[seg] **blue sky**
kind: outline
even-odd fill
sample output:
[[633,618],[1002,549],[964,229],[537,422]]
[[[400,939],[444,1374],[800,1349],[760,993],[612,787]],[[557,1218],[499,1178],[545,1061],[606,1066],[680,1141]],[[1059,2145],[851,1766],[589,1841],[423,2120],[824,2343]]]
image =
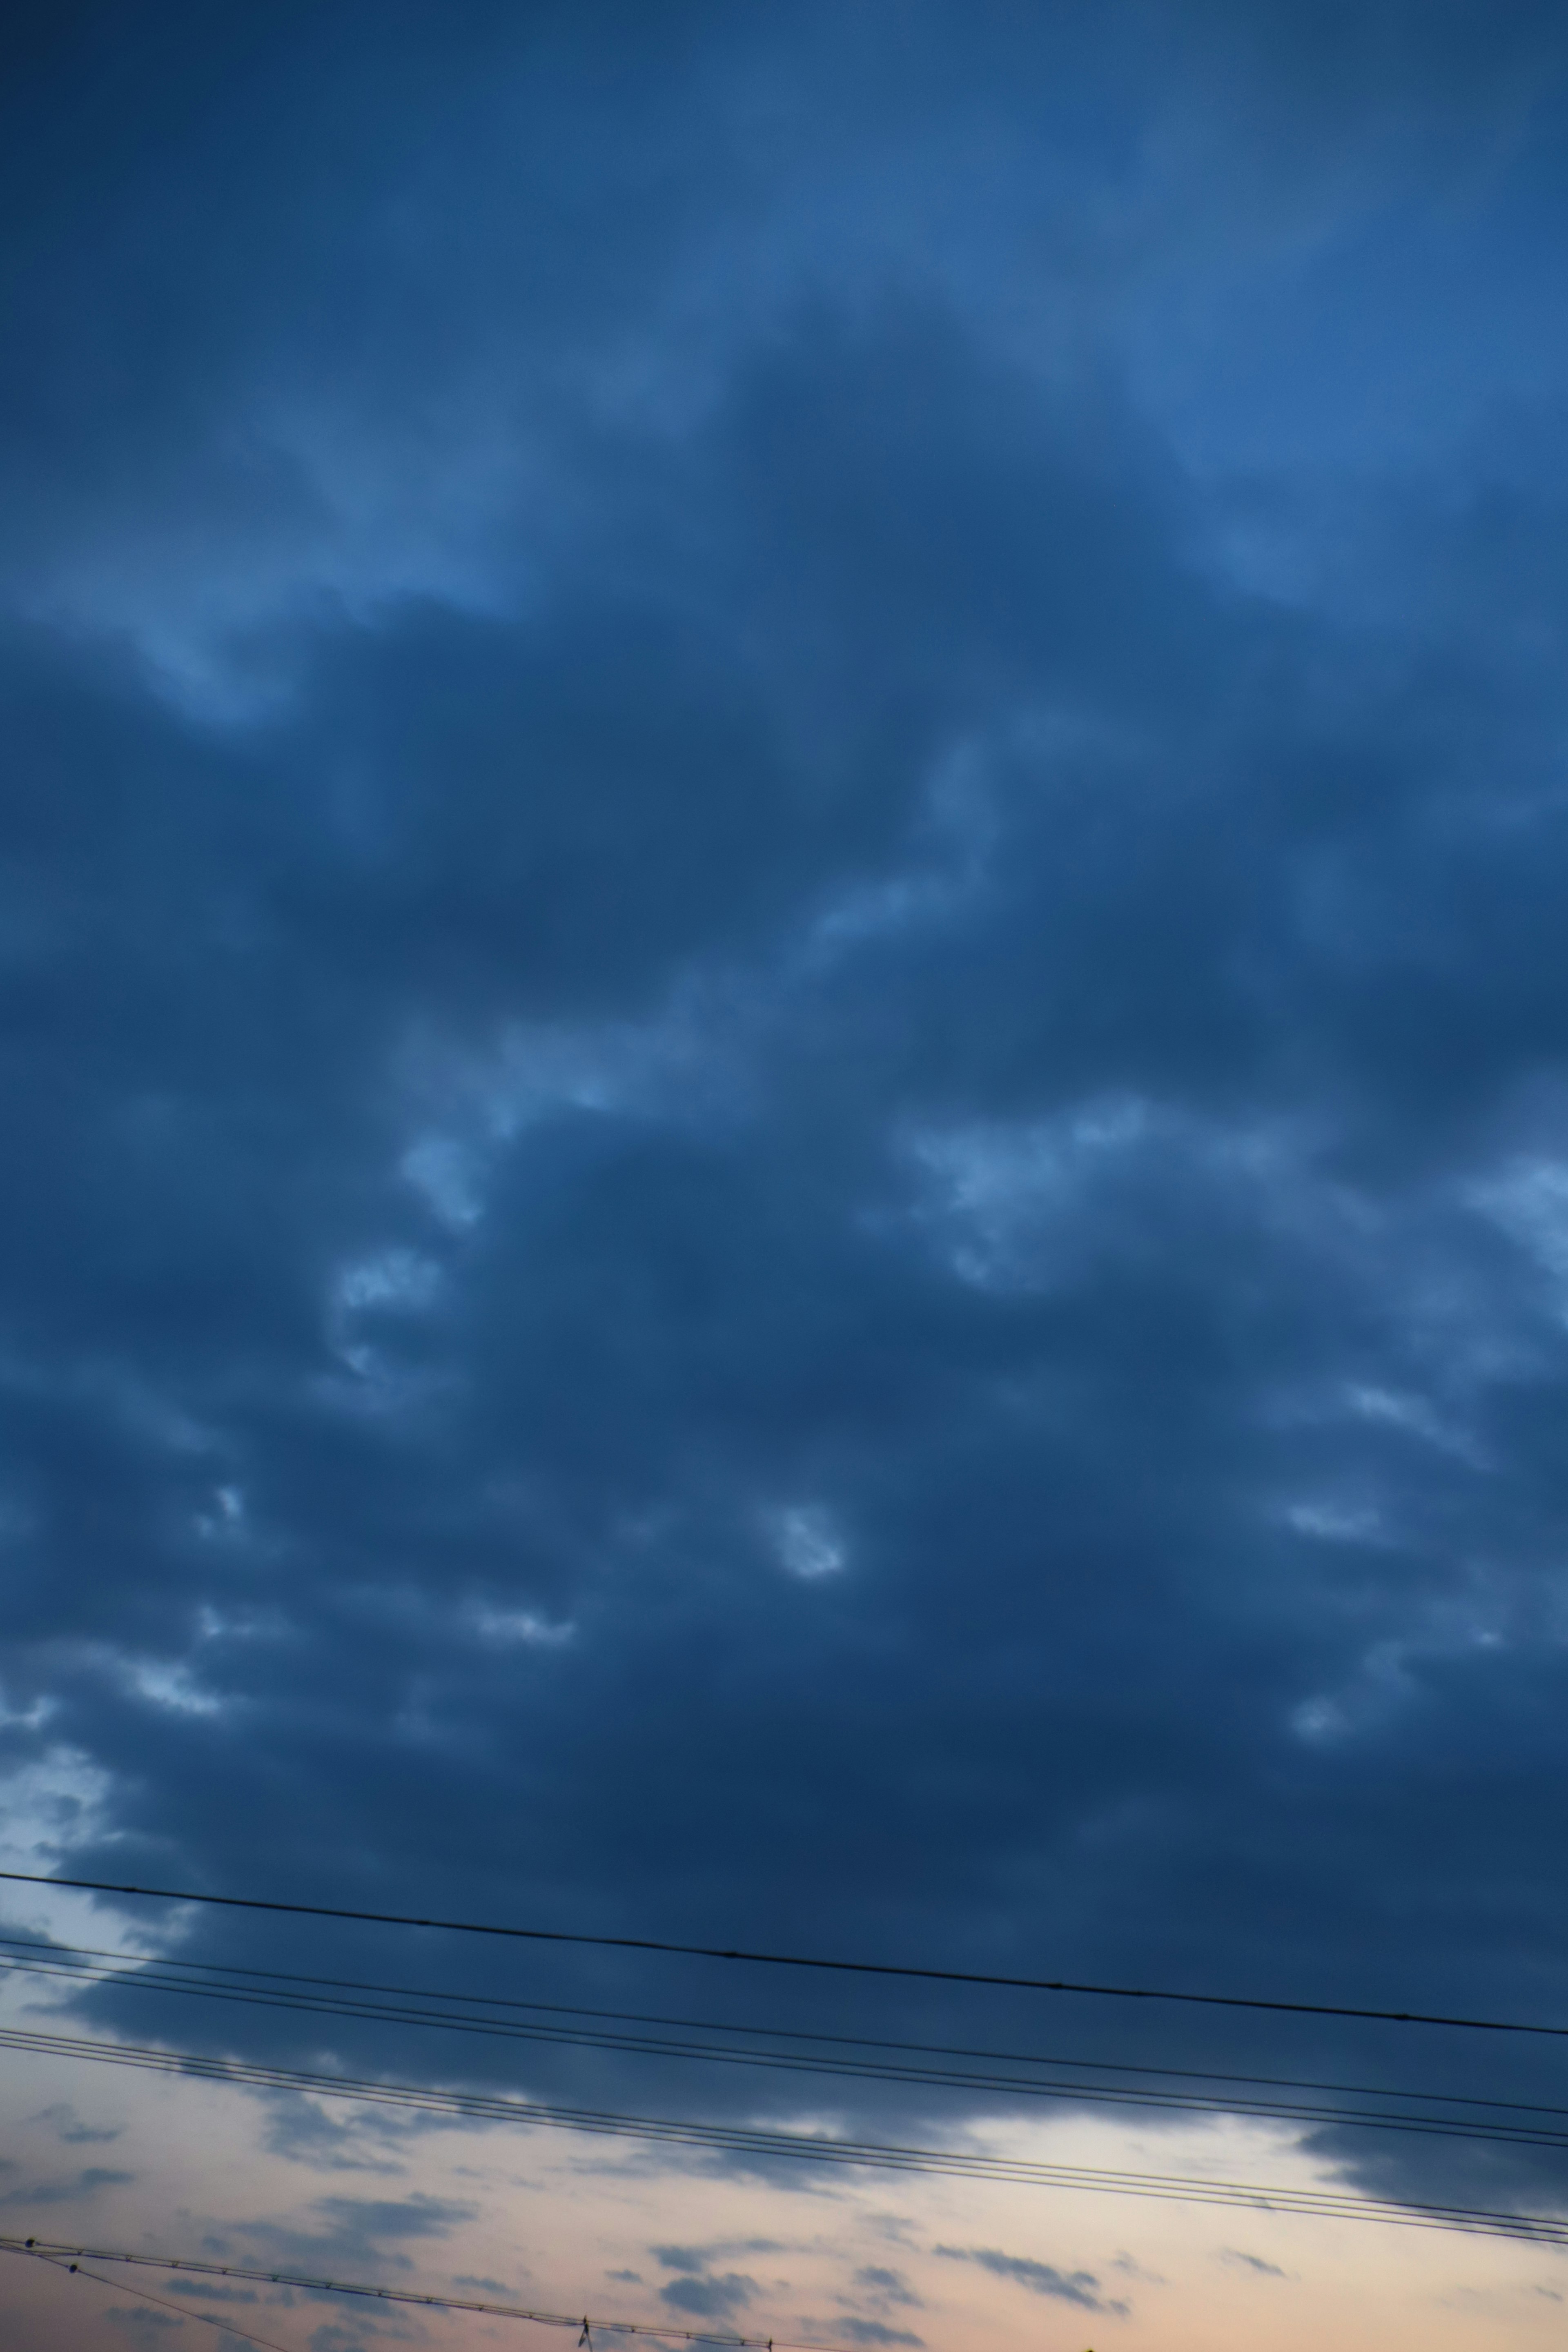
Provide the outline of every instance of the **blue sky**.
[[[0,1169],[0,1748],[14,1865],[327,1903],[1563,2024],[1568,1159],[1566,19],[1530,5],[321,8],[83,6],[24,21],[5,90],[0,543],[0,1057],[11,1146]],[[1141,2212],[1038,2196],[944,2222],[864,2181],[806,2195],[784,2168],[605,2174],[590,2244],[579,2175],[524,2134],[542,2296],[717,2311],[788,2328],[942,2345],[1085,2318],[1129,2347],[1374,2326],[1378,2341],[1528,2342],[1568,2288],[1561,2254],[1282,2221],[1263,2251]],[[935,2042],[1568,2103],[1552,2046],[1245,2015],[760,1980],[597,1954],[406,1953],[363,1930],[43,1898],[10,1892],[12,1930],[205,1961],[408,1981]],[[87,2232],[323,2245],[438,2274],[464,2230],[507,2231],[512,2141],[336,2123],[307,2100],[200,2093],[220,2197],[164,2092],[22,2058],[6,2209]],[[67,2001],[64,2031],[671,2116],[1013,2147],[1014,2109],[904,2084],[762,2086],[744,2070],[335,2026],[118,1988]],[[1089,2161],[1209,2165],[1401,2198],[1562,2210],[1563,2152],[1352,2130],[1112,2121],[1071,2102],[1026,2127]],[[27,2347],[123,2342],[131,2321],[87,2320],[44,2280]],[[310,2310],[288,2340],[336,2352],[382,2324]],[[114,2159],[69,2155],[111,2091]]]

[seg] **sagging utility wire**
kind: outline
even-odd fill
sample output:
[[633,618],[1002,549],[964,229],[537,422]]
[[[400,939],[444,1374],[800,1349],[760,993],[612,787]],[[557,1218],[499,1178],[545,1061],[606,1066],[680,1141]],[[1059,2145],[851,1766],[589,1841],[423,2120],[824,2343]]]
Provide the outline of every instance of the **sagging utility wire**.
[[295,2347],[283,2347],[226,2316],[175,2304],[126,2280],[106,2278],[78,2259],[66,2260],[66,2254],[86,2250],[68,2249],[57,2253],[47,2251],[28,2242],[21,2245],[0,2240],[0,2251],[21,2252],[67,2275],[79,2275],[101,2286],[112,2294],[135,2297],[183,2320],[189,2316],[202,2321],[226,2336],[256,2346],[263,2352],[295,2352]]
[[1036,2187],[1064,2187],[1220,2207],[1274,2210],[1515,2239],[1568,2248],[1568,2219],[1407,2200],[1395,2206],[1352,2192],[1152,2174],[924,2147],[858,2141],[742,2126],[725,2126],[558,2106],[478,2094],[316,2074],[170,2050],[98,2042],[18,2029],[0,2029],[0,2044],[58,2057],[137,2068],[238,2087],[285,2091],[414,2110],[464,2121],[549,2128],[720,2152],[754,2164],[790,2160],[896,2172],[929,2174]]
[[[1342,2083],[1318,2078],[1261,2076],[1135,2062],[900,2041],[790,2027],[591,2009],[497,1994],[480,1994],[313,1976],[167,1955],[150,1957],[98,1948],[73,1947],[34,1937],[0,1937],[0,1953],[28,1956],[0,1964],[71,1978],[78,1961],[106,1964],[91,1980],[166,1990],[206,1988],[205,1979],[236,1985],[237,2000],[270,2000],[273,1995],[292,2006],[295,1987],[310,2004],[319,1991],[329,2014],[362,2015],[355,2003],[339,2008],[327,1997],[335,1992],[383,1997],[415,2003],[460,2002],[466,2016],[443,2019],[431,2010],[389,2011],[377,2007],[362,2012],[377,2020],[462,2024],[466,2017],[497,2010],[539,2016],[744,2036],[852,2050],[872,2050],[1005,2064],[1060,2066],[1079,2073],[1123,2074],[1166,2080],[1377,2097],[1567,2118],[1568,2107],[1459,2093]],[[256,1983],[268,1989],[263,1995],[244,1990]]]
[[997,1974],[920,1965],[773,1952],[561,1929],[459,1920],[245,1895],[225,1895],[0,1870],[0,1881],[149,1899],[402,1927],[677,1956],[768,1966],[1009,1990],[1176,2003],[1275,2013],[1568,2039],[1568,2025],[1237,1995]]
[[[1212,2115],[1239,2115],[1294,2124],[1341,2126],[1552,2149],[1568,2149],[1568,2110],[1536,2103],[1483,2100],[1466,2095],[1202,2074],[1193,2070],[1142,2068],[1131,2062],[1098,2062],[872,2042],[869,2038],[569,2010],[560,2005],[439,1994],[167,1959],[128,1965],[123,1955],[0,1937],[0,1975],[32,1976],[73,1987],[100,1986],[258,2006],[309,2016],[401,2027],[416,2026],[552,2047],[588,2048],[615,2054],[717,2063],[851,2081]],[[988,2060],[994,2065],[1069,2069],[1073,2079],[915,2063],[916,2056]],[[1353,2108],[1322,2100],[1258,2097],[1265,2087],[1405,2102],[1405,2109]],[[1156,2076],[1230,2088],[1180,2091],[1154,2083],[1096,2082],[1096,2073]],[[730,2040],[676,2040],[625,2030],[649,2023]],[[736,2041],[742,2034],[797,2044],[826,2042],[833,2048],[755,2049]],[[549,2019],[475,2014],[484,2005],[513,2012],[547,2009]],[[462,2014],[434,2005],[454,1998],[469,2004]],[[902,2053],[889,2059],[843,2054],[847,2051]],[[1444,2105],[1472,2110],[1462,2116],[1436,2112]]]

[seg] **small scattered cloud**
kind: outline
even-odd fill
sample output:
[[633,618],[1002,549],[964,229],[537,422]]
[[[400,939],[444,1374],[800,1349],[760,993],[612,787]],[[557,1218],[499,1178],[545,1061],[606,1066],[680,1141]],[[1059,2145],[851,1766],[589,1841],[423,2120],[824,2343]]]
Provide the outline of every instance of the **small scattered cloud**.
[[70,2178],[34,2183],[10,2189],[0,2200],[6,2208],[65,2204],[79,2197],[89,2196],[106,2188],[131,2184],[137,2178],[133,2173],[89,2166]]
[[759,2239],[732,2243],[723,2242],[710,2248],[669,2243],[650,2247],[649,2251],[663,2268],[678,2273],[658,2290],[661,2300],[682,2314],[706,2318],[721,2318],[745,2308],[758,2291],[758,2281],[739,2272],[714,2273],[710,2264],[716,2256],[742,2252],[781,2252],[773,2241]]
[[924,2241],[912,2216],[893,2212],[884,2212],[867,2217],[867,2226],[872,2232],[900,2248],[918,2252]]
[[854,2275],[854,2284],[883,2302],[913,2307],[923,2307],[922,2299],[909,2284],[902,2273],[884,2266],[868,2265],[858,2269]]
[[[310,2210],[319,2226],[315,2230],[292,2228],[267,2221],[233,2224],[234,2235],[264,2251],[263,2258],[283,2263],[319,2266],[332,2263],[341,2264],[346,2275],[351,2262],[402,2270],[412,2268],[409,2256],[396,2250],[400,2240],[438,2240],[474,2217],[477,2208],[464,2202],[421,2195],[397,2200],[363,2200],[334,2196],[316,2200]],[[210,2250],[222,2255],[231,2252],[227,2239],[214,2236],[207,2241]]]
[[839,2323],[839,2332],[854,2343],[869,2346],[887,2347],[896,2346],[919,2347],[923,2345],[924,2339],[911,2331],[894,2328],[879,2322],[853,2317]]
[[640,2284],[644,2283],[641,2273],[632,2269],[619,2269],[605,2272],[605,2277],[613,2282]]
[[313,2208],[334,2235],[351,2235],[367,2242],[391,2239],[444,2237],[461,2222],[473,2219],[476,2208],[468,2203],[421,2195],[397,2200],[364,2200],[337,2197],[318,2200]]
[[31,2123],[52,2125],[60,2142],[67,2145],[93,2145],[112,2143],[122,2136],[123,2126],[92,2126],[83,2122],[69,2103],[58,2103],[26,2119]]
[[806,1507],[780,1510],[773,1523],[773,1535],[780,1562],[791,1574],[805,1581],[813,1581],[839,1573],[847,1563],[847,1547],[830,1515],[816,1507]]
[[360,2172],[388,2178],[400,2177],[406,2169],[401,2151],[431,2129],[436,2118],[423,2116],[395,2117],[368,2110],[361,2114],[331,2115],[311,2099],[296,2094],[284,2094],[268,2099],[264,2142],[267,2151],[325,2172]]
[[1227,2248],[1220,2250],[1217,2259],[1229,2267],[1247,2271],[1252,2274],[1283,2280],[1290,2276],[1282,2267],[1244,2251]]
[[1124,2302],[1101,2297],[1098,2276],[1084,2270],[1065,2273],[1057,2266],[989,2248],[958,2248],[938,2244],[933,2251],[940,2256],[953,2260],[970,2262],[1038,2295],[1057,2299],[1093,2312],[1121,2315],[1129,2309]]
[[764,2235],[715,2241],[704,2245],[687,2246],[672,2242],[650,2246],[648,2251],[664,2268],[679,2271],[697,2272],[708,2270],[715,2263],[744,2255],[779,2254],[790,2251],[785,2242]]
[[721,2318],[748,2307],[758,2290],[758,2282],[745,2273],[731,2273],[721,2274],[683,2273],[668,2282],[659,2289],[660,2299],[676,2311],[703,2318]]

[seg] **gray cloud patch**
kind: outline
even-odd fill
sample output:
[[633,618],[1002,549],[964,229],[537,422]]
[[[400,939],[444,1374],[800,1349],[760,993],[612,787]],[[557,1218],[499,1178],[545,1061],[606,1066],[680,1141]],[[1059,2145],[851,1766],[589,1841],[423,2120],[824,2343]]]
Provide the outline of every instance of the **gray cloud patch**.
[[67,2205],[80,2198],[89,2198],[108,2188],[131,2185],[137,2177],[134,2173],[99,2167],[88,2167],[70,2176],[27,2184],[7,2189],[0,2200],[7,2208]]
[[474,2208],[464,2203],[420,2195],[400,2200],[363,2200],[337,2197],[317,2200],[311,2209],[330,2232],[352,2235],[366,2243],[388,2238],[443,2237],[460,2222],[473,2218]]
[[889,2303],[920,2307],[921,2299],[910,2287],[902,2273],[884,2266],[866,2265],[856,2270],[853,2280],[858,2288],[871,2293]]
[[757,2280],[739,2273],[706,2273],[684,2274],[664,2284],[658,2290],[659,2298],[672,2309],[699,2317],[718,2318],[746,2309],[759,2291]]
[[667,2244],[650,2247],[649,2252],[663,2267],[679,2274],[659,2286],[659,2296],[670,2308],[697,2317],[720,2318],[744,2310],[759,2293],[759,2283],[747,2273],[713,2269],[714,2259],[739,2252],[782,2252],[773,2241],[757,2239],[702,2248]]
[[1283,2268],[1264,2259],[1240,2250],[1227,2249],[1221,2250],[1219,2259],[1230,2266],[1247,2271],[1258,2275],[1284,2280],[1289,2275]]
[[347,2273],[353,2267],[405,2271],[412,2267],[411,2257],[400,2250],[403,2242],[438,2242],[476,2213],[474,2206],[416,2193],[404,2199],[365,2200],[339,2196],[315,2200],[310,2210],[314,2228],[301,2228],[261,2221],[232,2225],[229,2230],[209,2233],[206,2246],[219,2260],[239,2248],[238,2260],[271,2259],[282,2266],[320,2269],[335,2265]]
[[123,2126],[93,2126],[83,2122],[69,2104],[59,2104],[41,2111],[27,2120],[34,2123],[51,2123],[55,2127],[57,2137],[65,2145],[110,2144],[122,2136]]
[[1085,2309],[1123,2315],[1129,2307],[1123,2301],[1101,2298],[1098,2276],[1083,2270],[1068,2273],[1031,2258],[1010,2255],[999,2250],[937,2245],[933,2250],[939,2256],[972,2263],[1047,2298],[1063,2301]]

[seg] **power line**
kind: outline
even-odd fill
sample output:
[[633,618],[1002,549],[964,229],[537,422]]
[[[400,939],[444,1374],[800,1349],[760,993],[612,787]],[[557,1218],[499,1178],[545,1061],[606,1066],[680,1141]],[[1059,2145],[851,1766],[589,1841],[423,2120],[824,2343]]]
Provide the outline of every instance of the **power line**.
[[1280,2000],[1259,1997],[1023,1977],[906,1964],[763,1951],[569,1930],[448,1919],[257,1897],[221,1895],[0,1870],[0,1880],[67,1889],[336,1920],[772,1966],[1001,1989],[1171,2002],[1276,2013],[1567,2038],[1568,2025]]
[[182,2318],[194,2317],[222,2332],[262,2348],[262,2352],[292,2352],[292,2347],[283,2347],[227,2318],[196,2308],[184,2307],[128,2281],[106,2279],[77,2260],[66,2260],[67,2254],[86,2251],[68,2248],[57,2252],[46,2252],[28,2242],[24,2244],[0,2238],[0,2250],[22,2253],[66,2274],[83,2276],[116,2294],[131,2295]]
[[501,2303],[349,2282],[275,2269],[211,2263],[195,2259],[58,2243],[0,2235],[0,2249],[56,2263],[69,2259],[110,2262],[171,2273],[287,2286],[308,2292],[345,2294],[404,2305],[450,2310],[517,2319],[552,2327],[579,2330],[590,2341],[594,2332],[725,2347],[725,2352],[837,2352],[831,2346],[737,2335],[693,2331],[656,2322],[630,2322],[551,2312]]
[[1058,2162],[808,2136],[748,2126],[716,2125],[566,2107],[480,2094],[357,2079],[166,2050],[0,2028],[0,2045],[261,2090],[282,2090],[415,2110],[469,2121],[555,2129],[695,2148],[752,2161],[793,2160],[1042,2187],[1061,2187],[1253,2210],[1263,2210],[1506,2237],[1568,2247],[1568,2219],[1408,2200],[1394,2207],[1357,2192],[1274,2186],[1077,2166]]
[[[24,1951],[40,1958],[0,1965],[119,1987],[142,1986],[163,1990],[216,1990],[161,1970],[274,1986],[385,1996],[412,2002],[457,2001],[470,2010],[501,2010],[626,2025],[649,2025],[705,2033],[728,2033],[849,2049],[883,2050],[925,2057],[942,2057],[1247,2087],[1318,2092],[1368,2098],[1398,2097],[1411,2101],[1568,2119],[1568,2107],[1548,2104],[1310,2078],[1259,2076],[1132,2062],[910,2042],[788,2027],[583,2008],[497,1994],[476,1994],[314,1976],[163,1955],[147,1960],[121,1950],[75,1947],[32,1938],[0,1937],[0,1953]],[[407,2013],[322,2000],[322,2012],[382,2021],[460,2026],[468,2021],[418,2008]],[[113,1964],[95,1972],[45,1966],[54,1958]],[[239,1990],[240,2000],[267,1998]],[[562,2030],[561,2039],[575,2043],[576,2037]],[[635,2048],[665,2048],[638,2042]],[[479,2019],[482,2027],[500,2021]]]
[[[1568,2150],[1568,2133],[1544,2123],[1498,2120],[1499,2111],[1568,2118],[1568,2110],[1525,2103],[1456,2100],[1453,2104],[1495,2110],[1489,2119],[1372,2111],[1321,2103],[1186,2092],[1149,2085],[1058,2080],[848,2057],[831,2052],[760,2050],[708,2042],[655,2040],[641,2034],[446,2013],[431,2008],[391,2007],[362,1998],[335,2000],[321,1988],[332,1980],[285,1979],[271,1971],[266,1988],[209,1983],[165,1972],[162,1962],[133,1971],[98,1964],[121,1956],[90,1955],[58,1947],[59,1957],[15,1960],[0,1957],[0,1973],[38,1975],[57,1981],[185,1995],[357,2021],[427,2027],[554,2046],[583,2047],[614,2053],[693,2060],[900,2086],[1047,2098],[1181,2113],[1240,2115],[1286,2123],[1338,2126],[1552,2150]],[[1405,2094],[1360,2086],[1342,2086],[1365,2098],[1413,2097],[1441,2104],[1442,2094]],[[1011,2055],[1010,2064],[1085,2066],[1089,2063]],[[700,2032],[771,2032],[773,2029],[717,2027],[680,2021]],[[857,2037],[852,2047],[920,2050],[921,2045],[881,2044]],[[1131,2064],[1102,2064],[1100,2071],[1136,2074],[1146,2071]],[[1181,2070],[1147,2070],[1206,2082],[1215,2080]],[[405,1993],[407,2002],[441,1997]],[[286,1989],[293,1981],[311,1989],[299,1993]]]

